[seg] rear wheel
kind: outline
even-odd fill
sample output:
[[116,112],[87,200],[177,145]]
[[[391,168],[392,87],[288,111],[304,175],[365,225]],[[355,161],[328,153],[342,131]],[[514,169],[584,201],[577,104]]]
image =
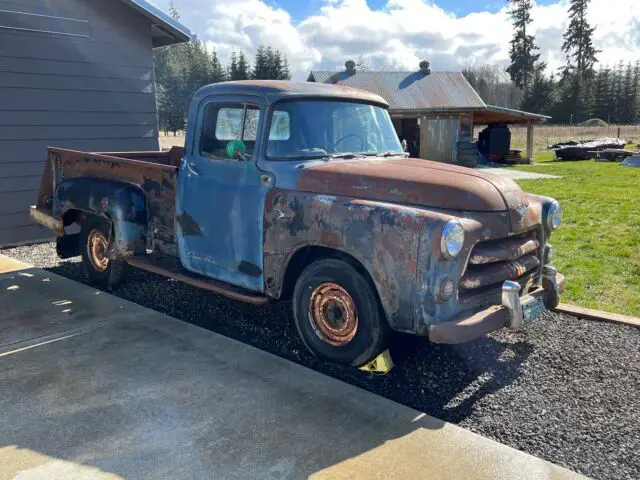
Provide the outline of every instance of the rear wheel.
[[358,366],[364,365],[378,355],[386,348],[389,329],[374,288],[368,279],[347,262],[339,259],[323,259],[310,264],[301,274],[295,286],[293,302],[294,318],[298,331],[303,342],[310,351],[317,356],[331,361]]
[[86,218],[82,225],[81,237],[82,259],[85,272],[90,283],[102,287],[111,287],[121,283],[125,276],[126,262],[119,260],[114,260],[107,257],[111,227],[110,223],[106,220],[96,217]]

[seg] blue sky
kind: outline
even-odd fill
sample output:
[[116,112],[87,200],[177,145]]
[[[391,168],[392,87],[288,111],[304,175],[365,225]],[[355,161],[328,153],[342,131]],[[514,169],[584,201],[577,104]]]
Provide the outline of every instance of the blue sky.
[[[371,69],[415,70],[422,59],[429,59],[434,70],[459,70],[463,68],[486,65],[507,66],[509,59],[509,42],[513,33],[506,0],[205,0],[173,0],[181,13],[181,21],[225,61],[235,52],[242,50],[251,58],[260,44],[270,45],[282,51],[290,62],[294,78],[303,80],[311,69],[341,69],[347,59],[361,60]],[[602,64],[640,60],[640,0],[591,0],[587,18],[596,28],[594,40]],[[562,37],[568,23],[567,14],[568,0],[538,0],[532,11],[533,23],[530,30],[535,36],[543,59],[553,71],[563,64]],[[149,0],[162,9],[168,10],[170,0]]]
[[[496,12],[505,6],[506,0],[443,0],[432,2],[449,11],[458,15],[465,15],[474,12],[481,12],[483,11]],[[323,3],[321,0],[309,0],[306,2],[298,0],[275,0],[268,3],[286,10],[290,13],[294,22],[298,23],[308,16],[317,12]],[[382,9],[385,5],[387,0],[367,0],[367,4],[373,9]],[[555,3],[553,0],[538,0],[538,5],[547,5]]]

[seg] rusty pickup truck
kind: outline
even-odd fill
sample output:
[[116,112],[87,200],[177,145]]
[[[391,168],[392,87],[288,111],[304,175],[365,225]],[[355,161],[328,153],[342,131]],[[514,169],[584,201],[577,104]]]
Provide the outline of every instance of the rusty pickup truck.
[[461,343],[501,328],[521,328],[558,303],[565,279],[551,265],[550,235],[560,226],[562,210],[554,199],[524,193],[512,180],[473,169],[406,157],[392,123],[386,101],[376,95],[353,89],[322,84],[266,81],[223,82],[199,89],[190,106],[185,146],[160,152],[92,153],[50,148],[36,206],[31,207],[31,218],[57,233],[57,253],[63,258],[81,255],[90,282],[107,287],[123,280],[128,266],[145,269],[237,300],[259,304],[274,300],[291,300],[295,325],[308,350],[323,358],[359,367],[385,350],[391,330],[425,336],[437,343]]

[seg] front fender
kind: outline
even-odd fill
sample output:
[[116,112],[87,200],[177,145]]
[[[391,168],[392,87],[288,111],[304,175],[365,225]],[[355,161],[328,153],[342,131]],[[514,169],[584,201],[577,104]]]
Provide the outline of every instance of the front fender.
[[380,202],[275,189],[268,194],[265,212],[265,289],[269,295],[279,298],[288,262],[298,249],[309,246],[320,246],[343,252],[357,259],[366,269],[374,283],[390,326],[396,330],[417,333],[420,328],[415,312],[420,244],[426,224],[441,225],[451,217],[444,214],[417,208]]
[[532,204],[539,204],[538,213],[538,223],[542,225],[545,235],[545,240],[548,241],[552,233],[549,229],[547,223],[547,219],[551,205],[556,201],[555,199],[550,197],[527,193],[527,197]]
[[146,248],[147,228],[147,212],[145,195],[137,186],[121,182],[96,178],[77,178],[61,181],[56,187],[53,197],[53,215],[62,219],[66,213],[73,210],[81,211],[104,218],[111,222],[113,226],[112,238],[109,254],[110,258],[120,258],[144,253]]

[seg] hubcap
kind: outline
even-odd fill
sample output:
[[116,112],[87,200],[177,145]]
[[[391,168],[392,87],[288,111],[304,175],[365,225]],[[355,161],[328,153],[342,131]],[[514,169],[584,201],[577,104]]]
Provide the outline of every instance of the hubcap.
[[310,297],[309,317],[315,333],[324,341],[335,346],[343,346],[350,342],[356,334],[358,326],[358,318],[355,304],[352,298],[344,288],[334,283],[326,282],[315,288]]
[[87,249],[88,257],[93,267],[97,270],[103,272],[108,268],[109,260],[106,255],[108,244],[107,238],[105,236],[101,231],[94,229],[89,233],[87,245]]

